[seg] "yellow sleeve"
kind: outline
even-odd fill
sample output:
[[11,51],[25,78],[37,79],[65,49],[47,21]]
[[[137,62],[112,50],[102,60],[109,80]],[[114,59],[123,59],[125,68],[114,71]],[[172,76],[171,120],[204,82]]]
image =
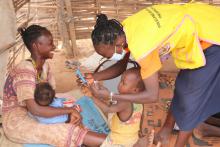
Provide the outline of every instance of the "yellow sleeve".
[[158,49],[153,51],[152,51],[149,55],[139,61],[138,62],[141,67],[141,73],[142,79],[146,79],[147,78],[156,72],[160,69],[162,65],[159,57],[159,51]]

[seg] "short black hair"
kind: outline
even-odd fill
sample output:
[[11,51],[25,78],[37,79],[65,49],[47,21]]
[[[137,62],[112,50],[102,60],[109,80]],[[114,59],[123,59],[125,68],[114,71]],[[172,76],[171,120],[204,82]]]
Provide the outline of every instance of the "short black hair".
[[141,76],[140,69],[139,67],[133,67],[128,69],[123,73],[128,74],[135,74],[135,75],[137,79],[137,85],[135,86],[139,89],[139,93],[140,92],[145,90],[145,86]]
[[22,37],[24,43],[27,48],[31,53],[31,50],[32,52],[31,47],[34,42],[35,41],[41,36],[47,34],[51,35],[51,32],[45,27],[44,27],[37,25],[32,25],[27,28],[18,28],[18,31]]
[[115,19],[110,19],[108,20],[107,16],[104,14],[98,14],[97,17],[96,23],[92,32],[91,36],[93,44],[94,45],[98,45],[102,43],[103,44],[110,44],[112,45],[118,36],[125,35],[124,30],[123,32],[123,27],[121,23]]
[[[55,96],[55,91],[52,87],[48,82],[41,82],[37,84],[36,85],[36,86],[34,94],[34,98],[37,104],[41,105],[42,106],[47,106],[52,103],[53,100]],[[42,104],[43,103],[45,104]]]

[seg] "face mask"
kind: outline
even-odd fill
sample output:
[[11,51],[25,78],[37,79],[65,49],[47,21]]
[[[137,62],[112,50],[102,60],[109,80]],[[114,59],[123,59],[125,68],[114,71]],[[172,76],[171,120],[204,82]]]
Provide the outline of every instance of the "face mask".
[[126,53],[125,49],[124,51],[123,49],[121,54],[120,54],[116,52],[116,48],[115,50],[115,53],[113,55],[109,60],[115,61],[119,61],[119,60],[123,59]]

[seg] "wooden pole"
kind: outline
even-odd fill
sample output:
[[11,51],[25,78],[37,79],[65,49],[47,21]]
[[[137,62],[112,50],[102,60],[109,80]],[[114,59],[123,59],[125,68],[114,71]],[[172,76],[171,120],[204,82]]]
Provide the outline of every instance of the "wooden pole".
[[73,50],[73,55],[75,58],[78,54],[76,42],[76,36],[75,31],[76,29],[74,24],[73,15],[71,1],[69,0],[64,0],[67,12],[67,19],[68,17],[67,25],[69,29],[69,31],[71,42],[71,46]]
[[[101,10],[100,1],[98,0],[95,1],[96,5],[96,14],[102,13],[101,12]],[[95,19],[96,21],[96,16]]]
[[58,18],[58,28],[60,35],[61,39],[63,43],[62,47],[64,48],[65,52],[67,55],[68,56],[70,57],[74,55],[73,52],[72,48],[70,44],[70,40],[67,28],[65,21],[64,3],[63,0],[57,0],[57,10],[58,8],[57,14],[58,12],[57,16],[58,14],[57,20]]

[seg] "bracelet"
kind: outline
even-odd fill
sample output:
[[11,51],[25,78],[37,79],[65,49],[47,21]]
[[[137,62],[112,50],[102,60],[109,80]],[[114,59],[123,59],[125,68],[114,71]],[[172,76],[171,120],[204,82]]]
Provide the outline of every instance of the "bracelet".
[[112,92],[110,92],[110,102],[113,102],[113,97],[114,93]]
[[110,103],[113,104],[117,104],[117,101],[114,101],[113,98],[114,93],[112,92],[110,92]]

